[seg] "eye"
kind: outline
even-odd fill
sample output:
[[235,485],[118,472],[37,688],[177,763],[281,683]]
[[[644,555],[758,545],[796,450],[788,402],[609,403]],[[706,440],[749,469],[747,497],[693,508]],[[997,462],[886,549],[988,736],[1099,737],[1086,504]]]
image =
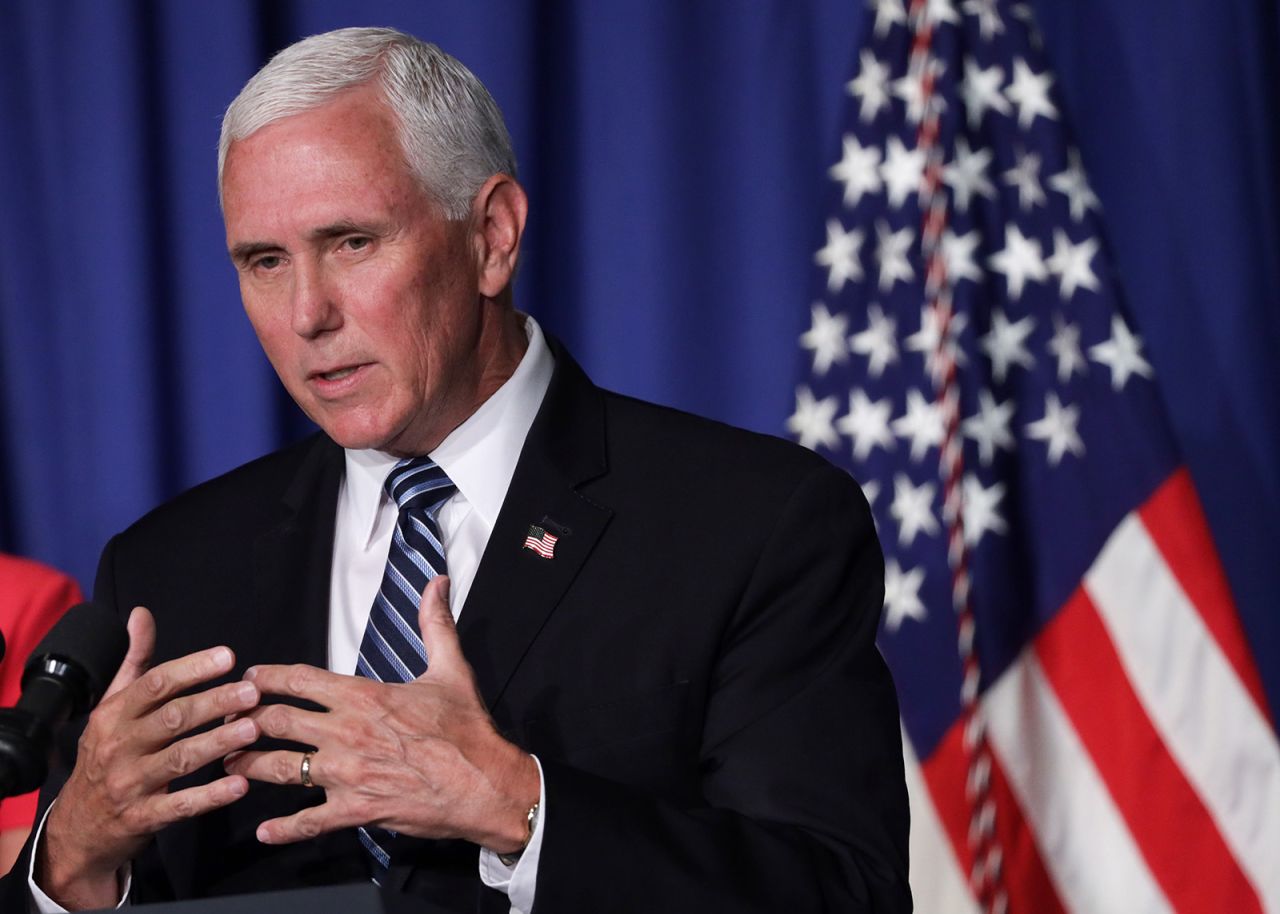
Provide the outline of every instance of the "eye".
[[251,267],[256,270],[265,271],[272,271],[278,268],[282,264],[283,260],[282,256],[271,254],[267,254],[254,259],[251,263]]
[[343,242],[347,249],[353,251],[360,251],[365,249],[372,243],[372,239],[366,236],[348,236]]

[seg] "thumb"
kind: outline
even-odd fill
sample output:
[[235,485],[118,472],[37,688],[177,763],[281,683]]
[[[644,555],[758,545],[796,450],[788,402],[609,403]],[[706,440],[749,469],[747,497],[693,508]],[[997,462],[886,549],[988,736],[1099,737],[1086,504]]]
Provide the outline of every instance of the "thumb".
[[453,617],[449,605],[450,579],[445,575],[439,575],[430,581],[423,594],[419,608],[419,625],[428,661],[428,673],[442,674],[450,672],[465,664]]
[[146,607],[138,606],[131,611],[127,624],[129,639],[129,645],[125,658],[103,696],[104,700],[127,687],[139,678],[149,668],[154,649],[156,628],[153,616]]

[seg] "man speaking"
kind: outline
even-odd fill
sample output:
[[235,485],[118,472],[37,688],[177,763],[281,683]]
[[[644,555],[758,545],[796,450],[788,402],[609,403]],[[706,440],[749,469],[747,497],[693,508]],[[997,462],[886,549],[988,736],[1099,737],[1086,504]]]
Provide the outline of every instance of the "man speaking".
[[154,511],[106,545],[95,598],[129,615],[130,654],[87,723],[73,767],[45,790],[54,801],[8,889],[34,911],[71,910],[369,880],[429,911],[907,911],[906,809],[896,699],[873,639],[882,598],[882,563],[869,512],[854,481],[802,448],[599,390],[537,322],[514,309],[511,292],[527,209],[501,113],[473,74],[434,47],[389,29],[347,29],[306,39],[280,53],[246,85],[224,118],[218,171],[228,246],[248,316],[281,382],[324,433],[202,485]]

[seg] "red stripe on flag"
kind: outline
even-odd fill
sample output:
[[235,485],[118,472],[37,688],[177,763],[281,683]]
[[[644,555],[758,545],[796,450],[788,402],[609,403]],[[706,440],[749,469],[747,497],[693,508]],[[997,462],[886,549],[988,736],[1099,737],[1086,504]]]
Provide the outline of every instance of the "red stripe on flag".
[[[1003,879],[1011,912],[1035,911],[1039,914],[1065,914],[1065,910],[1040,857],[1033,835],[1026,823],[997,758],[992,756],[991,795],[997,805],[996,830],[1004,854]],[[928,759],[920,766],[940,821],[955,851],[958,862],[967,879],[975,862],[968,838],[971,810],[964,796],[969,767],[962,743],[962,730],[958,724],[952,727]]]
[[1173,473],[1156,491],[1138,513],[1149,534],[1181,587],[1197,610],[1216,641],[1264,716],[1273,722],[1259,675],[1238,617],[1232,597],[1189,473],[1184,467]]
[[1132,687],[1105,626],[1084,589],[1077,589],[1061,612],[1039,635],[1034,645],[1037,657],[1073,726],[1093,761],[1153,874],[1176,911],[1183,912],[1260,912],[1259,898],[1219,832],[1212,817],[1168,751]]

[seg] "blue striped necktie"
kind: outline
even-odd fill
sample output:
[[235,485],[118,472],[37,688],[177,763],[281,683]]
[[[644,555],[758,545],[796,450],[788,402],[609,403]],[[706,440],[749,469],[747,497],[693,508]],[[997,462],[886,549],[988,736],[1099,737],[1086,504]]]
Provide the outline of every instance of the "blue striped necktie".
[[[398,506],[398,516],[380,588],[373,603],[357,659],[356,673],[377,681],[395,683],[409,682],[421,675],[427,669],[427,659],[418,624],[418,609],[422,593],[431,579],[446,572],[444,549],[437,521],[440,508],[458,489],[430,457],[415,457],[397,462],[386,480],[385,489]],[[389,846],[396,833],[376,827],[359,827],[359,838],[378,866],[384,871],[390,864]]]

